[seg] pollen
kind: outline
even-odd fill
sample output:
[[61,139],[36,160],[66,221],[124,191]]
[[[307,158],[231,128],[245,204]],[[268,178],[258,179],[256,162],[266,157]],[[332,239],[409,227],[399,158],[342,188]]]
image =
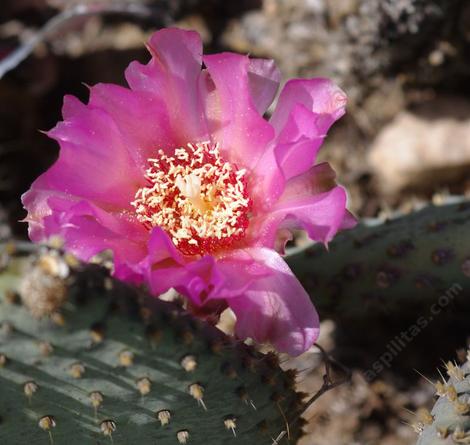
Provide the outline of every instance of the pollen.
[[207,142],[202,142],[175,149],[173,156],[166,155],[162,150],[158,150],[158,157],[149,159],[145,177],[147,185],[138,190],[132,203],[139,221],[150,230],[154,227],[160,227],[168,233],[176,247],[185,255],[195,255],[216,252],[229,246],[243,238],[248,225],[251,202],[247,191],[246,170],[224,160],[220,154],[218,145]]

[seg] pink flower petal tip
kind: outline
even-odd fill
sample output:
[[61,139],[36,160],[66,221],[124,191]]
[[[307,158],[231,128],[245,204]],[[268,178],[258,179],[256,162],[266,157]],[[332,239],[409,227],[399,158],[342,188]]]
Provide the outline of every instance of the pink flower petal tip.
[[197,33],[173,28],[155,32],[147,45],[152,56],[147,64],[132,61],[125,73],[128,88],[105,83],[90,87],[90,100],[86,105],[70,95],[64,98],[63,120],[47,134],[61,145],[59,157],[53,166],[37,179],[23,197],[31,240],[38,242],[59,235],[67,248],[85,261],[105,249],[113,251],[116,277],[136,283],[146,283],[155,296],[173,288],[186,296],[189,308],[196,314],[215,321],[224,309],[231,308],[237,317],[236,334],[241,339],[250,337],[259,342],[269,342],[279,351],[297,355],[308,349],[319,336],[319,319],[311,300],[280,255],[293,229],[304,228],[315,241],[328,243],[337,231],[354,226],[354,219],[346,209],[346,193],[335,181],[335,175],[329,164],[316,164],[316,156],[329,127],[345,113],[346,94],[328,79],[289,80],[281,93],[271,120],[262,117],[276,94],[281,76],[272,60],[251,59],[247,56],[230,53],[203,56],[201,39]]

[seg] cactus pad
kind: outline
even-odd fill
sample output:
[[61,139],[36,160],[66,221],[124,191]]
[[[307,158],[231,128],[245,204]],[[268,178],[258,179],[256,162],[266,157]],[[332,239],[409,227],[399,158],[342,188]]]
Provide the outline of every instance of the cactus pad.
[[[27,307],[34,306],[34,298],[46,298],[37,273],[28,268],[25,276],[21,270],[27,259],[9,255],[0,278],[0,443],[15,445],[29,444],[80,445],[115,444],[165,445],[192,444],[270,444],[302,410],[301,396],[294,391],[294,375],[281,370],[275,355],[264,355],[245,345],[236,342],[212,327],[194,319],[175,305],[157,300],[110,278],[97,266],[79,266],[77,271],[72,270],[67,279],[67,294],[58,313],[55,308],[48,316],[33,317]],[[61,291],[49,276],[43,283],[49,290],[49,298],[56,302],[52,294]],[[38,294],[22,296],[24,304],[19,304],[11,289]],[[298,421],[288,432],[293,441],[301,434]],[[41,267],[51,274],[50,265],[46,267],[36,258],[33,267]]]
[[454,364],[449,362],[446,366],[449,379],[447,382],[437,382],[436,387],[436,393],[439,397],[431,413],[427,422],[421,422],[418,429],[420,436],[416,445],[441,445],[470,444],[470,362],[468,362],[460,368]]
[[355,229],[341,233],[329,245],[329,252],[322,245],[316,244],[291,255],[288,259],[289,265],[305,287],[315,299],[315,305],[323,317],[359,319],[376,314],[393,314],[400,316],[409,309],[426,307],[448,291],[455,289],[459,299],[466,301],[470,293],[470,201],[461,201],[439,206],[431,205],[411,214],[391,219],[384,222],[362,223]]

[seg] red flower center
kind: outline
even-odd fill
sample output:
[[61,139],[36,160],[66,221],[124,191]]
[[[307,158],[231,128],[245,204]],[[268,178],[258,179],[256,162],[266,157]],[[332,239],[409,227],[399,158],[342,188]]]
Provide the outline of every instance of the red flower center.
[[246,170],[237,168],[234,164],[226,161],[221,157],[217,146],[209,143],[197,143],[176,149],[173,156],[166,155],[162,149],[158,151],[158,159],[148,159],[149,166],[145,175],[148,185],[139,189],[132,204],[136,210],[137,217],[149,230],[157,225],[168,233],[176,247],[185,255],[192,255],[210,253],[226,248],[244,237],[248,222],[248,214],[251,208],[251,200],[247,194]]

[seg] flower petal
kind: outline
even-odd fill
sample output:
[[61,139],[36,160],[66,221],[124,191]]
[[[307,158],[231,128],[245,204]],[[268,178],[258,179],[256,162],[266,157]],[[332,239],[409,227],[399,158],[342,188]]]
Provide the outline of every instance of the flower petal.
[[77,201],[79,199],[58,191],[50,190],[40,185],[43,183],[41,175],[33,184],[30,190],[29,190],[20,197],[24,207],[28,212],[27,216],[23,221],[28,223],[28,237],[34,242],[38,243],[47,240],[52,233],[46,233],[44,225],[44,219],[52,214],[53,211],[50,206],[48,201],[53,198],[61,198],[65,200],[71,201],[70,206],[73,201]]
[[29,194],[39,190],[52,190],[83,198],[88,199],[103,207],[121,210],[131,208],[130,203],[143,180],[142,174],[133,161],[123,142],[121,135],[115,123],[107,113],[98,109],[92,109],[88,107],[85,111],[77,113],[65,121],[58,123],[56,127],[49,131],[48,135],[59,142],[61,148],[58,159],[52,167],[37,180],[33,184]]
[[166,151],[172,150],[181,145],[180,137],[170,124],[170,118],[165,104],[158,98],[151,94],[139,91],[133,91],[117,85],[109,84],[98,84],[90,88],[90,94],[89,107],[103,109],[111,117],[118,127],[124,143],[136,164],[144,170],[148,168],[147,159],[154,158],[159,149]]
[[295,215],[295,220],[299,222],[300,226],[305,229],[311,239],[325,243],[330,242],[342,225],[345,215],[345,210],[347,198],[345,190],[342,187],[338,186],[327,192],[307,198],[297,200],[287,201],[280,205],[278,211],[286,215]]
[[182,254],[177,249],[166,232],[159,227],[153,227],[148,244],[148,260],[153,268],[157,267],[158,263],[169,260],[173,260],[178,264],[184,264],[184,260]]
[[221,53],[221,54],[205,56],[203,60],[210,76],[205,76],[202,84],[206,105],[206,114],[210,131],[220,146],[221,151],[228,159],[242,167],[253,168],[261,157],[268,143],[274,136],[274,131],[270,124],[262,118],[256,109],[251,94],[248,73],[250,65],[249,57],[231,53]]
[[[338,230],[349,229],[354,227],[357,223],[356,218],[348,211],[344,207],[344,212],[341,218],[344,200],[345,192],[341,187],[336,187],[336,173],[327,162],[316,165],[306,172],[291,179],[287,182],[284,192],[278,201],[277,208],[288,208],[296,205],[291,203],[307,199],[307,201],[313,197],[321,195],[328,196],[331,201],[331,205],[324,201],[321,205],[325,205],[330,206],[331,213],[329,216],[326,211],[322,211],[320,207],[317,207],[311,211],[319,212],[314,219],[305,214],[301,216],[296,215],[293,219],[298,219],[302,227],[307,229],[312,237],[318,241],[329,242]],[[327,219],[331,217],[330,228],[325,237],[318,237],[318,231],[312,227],[321,224],[319,217],[321,212]],[[308,227],[309,223],[301,220],[305,217],[314,224],[309,231]],[[330,191],[334,192],[330,195],[324,195]],[[321,200],[314,206],[318,206]],[[313,233],[317,233],[316,238]]]
[[341,230],[346,230],[354,228],[357,224],[357,222],[358,222],[356,218],[352,213],[347,210],[346,209],[345,213],[340,229]]
[[285,229],[302,229],[306,230],[310,238],[318,242],[328,243],[340,229],[353,226],[353,220],[350,214],[346,212],[346,192],[342,187],[337,186],[330,190],[313,196],[301,196],[296,199],[291,199],[281,202],[275,206],[270,214],[253,221],[259,236],[257,245],[267,246],[274,248],[276,244],[278,232]]
[[143,65],[135,61],[130,64],[125,73],[126,79],[132,90],[141,91],[154,96],[164,103],[168,112],[173,137],[177,139],[177,146],[183,146],[190,142],[200,142],[208,139],[207,128],[199,88],[199,79],[201,72],[202,42],[198,33],[174,28],[169,28],[158,31],[152,35],[148,45],[152,58],[148,64]]
[[285,183],[285,179],[274,150],[272,146],[268,146],[265,150],[258,162],[253,168],[249,176],[248,187],[250,191],[250,195],[253,200],[253,207],[252,211],[255,216],[261,213],[268,212],[278,200],[284,191]]
[[318,336],[319,325],[318,316],[307,294],[281,257],[271,249],[257,248],[249,248],[232,252],[217,260],[210,256],[206,256],[198,260],[183,264],[172,261],[153,268],[150,275],[153,293],[159,294],[173,287],[188,298],[192,306],[202,314],[205,307],[214,308],[224,308],[228,304],[237,315],[237,335],[242,338],[251,337],[260,342],[271,342],[280,351],[297,355],[308,349]]
[[303,80],[297,79],[287,82],[281,93],[278,103],[270,121],[276,131],[276,154],[286,179],[293,177],[309,169],[313,164],[319,148],[330,126],[345,113],[346,97],[343,91],[328,79],[316,78],[318,79]]
[[319,320],[318,315],[308,295],[282,258],[275,252],[269,249],[260,249],[252,248],[246,250],[256,262],[261,263],[262,267],[270,270],[270,274],[253,281],[247,290],[241,296],[228,299],[228,304],[237,317],[236,330],[237,335],[241,338],[251,337],[258,342],[271,342],[278,351],[285,352],[295,356],[300,354],[309,348],[316,340],[319,334]]
[[250,92],[254,103],[257,110],[260,115],[263,115],[274,99],[276,95],[281,79],[281,74],[274,61],[270,59],[250,59],[248,76]]
[[160,294],[172,288],[176,289],[180,293],[187,297],[194,306],[202,306],[210,293],[214,290],[221,287],[223,279],[216,266],[215,259],[211,256],[205,256],[199,260],[190,262],[186,264],[179,264],[172,259],[162,262],[157,267],[151,267],[149,276],[152,292],[155,294]]
[[80,101],[79,99],[72,95],[65,95],[63,101],[62,111],[62,115],[64,120],[68,120],[84,112],[87,110],[87,106]]
[[[189,299],[194,306],[204,306],[212,300],[221,300],[242,294],[252,280],[259,278],[265,271],[260,269],[259,265],[254,265],[251,257],[245,257],[228,255],[217,260],[212,256],[208,255],[196,260],[184,258],[175,249],[168,237],[164,232],[154,229],[152,240],[149,244],[149,279],[152,290],[155,294],[161,294],[172,287]],[[154,250],[160,253],[155,256]]]
[[123,214],[110,214],[86,201],[77,201],[56,196],[48,198],[47,202],[51,213],[43,218],[43,240],[52,235],[57,235],[64,239],[65,247],[84,261],[101,252],[108,249],[112,250],[116,267],[120,267],[120,263],[133,264],[139,263],[146,256],[145,241],[148,236],[146,231],[141,224]]
[[321,115],[313,113],[304,106],[300,104],[294,107],[282,131],[276,139],[275,152],[275,156],[286,179],[294,177],[308,170],[314,163],[318,152],[323,142],[324,137],[318,129],[317,120],[321,119]]
[[312,167],[306,172],[296,176],[287,181],[285,189],[279,200],[279,204],[285,201],[307,197],[328,191],[332,189],[336,186],[336,173],[331,167],[329,163],[325,162]]
[[318,123],[318,128],[324,134],[334,122],[344,115],[347,100],[346,95],[339,87],[330,80],[325,78],[316,78],[312,79],[292,79],[286,83],[280,95],[279,100],[270,121],[279,134],[285,126],[290,114],[294,109],[296,105],[301,104],[310,111],[319,115],[323,115],[323,121]]

